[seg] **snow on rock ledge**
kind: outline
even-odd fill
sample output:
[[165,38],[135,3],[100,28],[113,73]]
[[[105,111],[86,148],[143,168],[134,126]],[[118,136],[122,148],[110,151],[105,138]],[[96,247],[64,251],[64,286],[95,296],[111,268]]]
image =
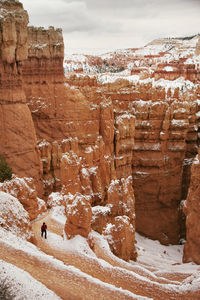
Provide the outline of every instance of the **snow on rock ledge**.
[[0,286],[5,285],[3,286],[8,286],[8,293],[14,297],[9,299],[37,300],[43,299],[48,300],[55,300],[60,299],[56,294],[48,289],[42,284],[34,279],[30,274],[12,265],[1,260],[0,261],[0,272],[1,276],[0,281]]
[[18,201],[18,199],[8,194],[1,191],[0,192],[0,226],[13,233],[26,239],[30,239],[32,235],[31,230],[30,220],[27,211],[23,208],[22,204]]
[[135,248],[135,232],[133,227],[128,216],[116,216],[113,223],[108,223],[103,233],[107,240],[110,246],[112,252],[117,256],[127,261],[131,259],[135,260],[137,256],[137,254]]
[[8,181],[3,182],[5,183],[0,184],[0,190],[5,192],[15,197],[20,201],[24,208],[28,213],[31,220],[35,219],[38,215],[46,210],[46,206],[45,202],[37,197],[36,186],[35,188],[34,182],[32,178],[20,178],[13,176],[12,180]]
[[199,161],[200,157],[200,148],[199,153],[195,158],[192,165],[191,172],[191,176],[189,189],[186,201],[184,203],[184,212],[186,216],[186,236],[187,240],[184,249],[183,261],[188,262],[192,261],[198,264],[200,264],[200,222],[199,212],[200,204],[200,165]]
[[67,196],[66,209],[66,214],[67,218],[65,226],[65,234],[66,232],[68,238],[70,238],[78,234],[79,234],[84,237],[87,237],[91,230],[92,210],[91,205],[89,201],[90,197],[81,195],[82,194],[77,193],[73,195],[69,193]]

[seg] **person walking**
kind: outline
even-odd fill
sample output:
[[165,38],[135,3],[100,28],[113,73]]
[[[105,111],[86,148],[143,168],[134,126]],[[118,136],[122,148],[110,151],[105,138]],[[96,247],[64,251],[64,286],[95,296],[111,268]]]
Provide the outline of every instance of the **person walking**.
[[43,224],[41,227],[41,237],[43,237],[43,233],[45,235],[45,239],[47,239],[47,226],[44,221]]

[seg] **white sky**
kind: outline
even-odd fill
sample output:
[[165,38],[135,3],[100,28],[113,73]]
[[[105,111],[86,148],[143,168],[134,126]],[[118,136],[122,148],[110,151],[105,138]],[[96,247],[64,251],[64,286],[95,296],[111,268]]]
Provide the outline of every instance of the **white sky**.
[[166,37],[185,36],[200,33],[200,0],[20,0],[29,14],[30,24],[36,26],[53,26],[62,28],[65,42],[65,53],[102,53],[109,50],[124,48],[131,48],[143,46],[154,39],[161,37]]

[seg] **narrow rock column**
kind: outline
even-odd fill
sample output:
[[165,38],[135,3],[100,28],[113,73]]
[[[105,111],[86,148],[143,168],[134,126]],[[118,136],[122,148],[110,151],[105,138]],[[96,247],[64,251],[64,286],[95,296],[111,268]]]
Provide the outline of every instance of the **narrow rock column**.
[[26,102],[21,74],[21,69],[22,63],[27,57],[28,52],[27,35],[27,31],[28,15],[20,2],[14,0],[0,1],[1,8],[0,13],[0,78],[1,76],[0,85],[0,153],[5,156],[8,162],[12,166],[13,172],[20,176],[26,176],[33,177],[37,182],[39,191],[41,192],[42,188],[40,183],[41,167],[39,155],[36,144],[36,136],[31,114]]

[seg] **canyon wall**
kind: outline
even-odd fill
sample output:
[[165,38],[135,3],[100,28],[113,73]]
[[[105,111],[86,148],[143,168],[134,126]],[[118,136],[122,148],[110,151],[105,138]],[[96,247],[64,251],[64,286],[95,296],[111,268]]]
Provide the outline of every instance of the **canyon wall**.
[[200,186],[199,182],[200,178],[200,170],[199,153],[193,163],[191,171],[191,177],[190,186],[187,198],[184,204],[184,210],[186,217],[186,229],[187,227],[186,236],[186,243],[184,247],[184,252],[183,261],[185,262],[189,262],[193,261],[198,264],[200,264],[200,254],[199,250],[200,242],[200,227],[199,214],[200,192]]
[[[200,264],[200,254],[199,250],[200,244],[200,224],[199,217],[200,195],[200,186],[199,182],[200,178],[200,150],[198,147],[198,153],[192,163],[191,173],[189,174],[190,180],[189,189],[186,200],[183,205],[184,212],[186,216],[186,243],[184,249],[183,261],[186,262],[194,261],[195,263]],[[200,115],[198,112],[196,116],[197,117],[198,131],[200,126]],[[200,95],[200,89],[198,89],[197,93],[198,99]],[[199,103],[200,103],[198,100],[198,106],[200,106]],[[184,175],[188,175],[187,173]]]
[[[136,257],[134,242],[135,214],[134,208],[135,202],[132,185],[132,151],[134,143],[135,118],[132,113],[122,110],[115,116],[112,102],[98,90],[96,79],[89,85],[84,83],[81,88],[76,89],[68,84],[64,76],[62,64],[63,58],[63,43],[61,31],[53,28],[46,29],[30,27],[28,31],[29,40],[28,59],[24,64],[23,71],[24,88],[35,126],[43,167],[44,190],[46,198],[53,191],[60,191],[65,200],[67,217],[66,232],[69,237],[79,233],[86,236],[92,228],[102,233],[108,223],[116,223],[119,228],[119,222],[130,229],[129,234],[132,238],[133,244],[124,239],[129,246],[128,256],[124,251],[124,246],[112,243],[113,251],[121,257],[128,260]],[[70,207],[80,202],[79,209],[85,217],[83,221],[79,218],[70,215]],[[91,220],[84,213],[82,209],[86,202],[91,208],[93,215]],[[122,233],[126,237],[127,228]],[[114,218],[121,217],[120,221]],[[126,221],[122,220],[126,215]]]
[[197,137],[196,114],[197,110],[196,93],[191,92],[189,98],[187,93],[181,93],[178,89],[165,91],[163,88],[153,88],[151,84],[143,85],[139,84],[132,86],[129,82],[120,85],[114,84],[107,85],[104,91],[107,97],[111,97],[116,114],[122,110],[129,110],[132,106],[132,111],[136,118],[135,137],[135,142],[131,164],[132,169],[134,193],[136,200],[136,230],[141,233],[151,238],[160,240],[163,244],[174,243],[178,243],[180,236],[182,227],[180,205],[184,193],[187,193],[189,177],[183,183],[183,171],[185,175],[189,171],[191,163],[190,159],[196,155],[197,151]]
[[[151,238],[160,240],[163,244],[178,243],[185,235],[185,218],[182,208],[182,200],[186,199],[190,182],[190,174],[192,162],[197,153],[199,142],[199,97],[198,86],[200,78],[200,66],[198,57],[199,41],[199,35],[184,38],[156,40],[140,49],[129,49],[112,52],[99,56],[105,66],[110,67],[110,73],[99,74],[98,65],[94,62],[93,68],[91,64],[92,58],[85,57],[85,61],[81,56],[82,69],[89,74],[66,74],[67,80],[70,85],[80,88],[84,85],[94,86],[94,78],[96,78],[98,88],[106,98],[111,98],[116,116],[122,110],[131,111],[136,118],[136,125],[134,138],[135,142],[131,164],[132,170],[134,191],[136,202],[136,230],[141,233]],[[114,73],[109,63],[112,59],[119,68],[121,61],[126,70],[118,74]],[[75,70],[79,58],[75,56],[73,62],[66,62],[65,69]]]
[[195,54],[198,55],[200,55],[200,36],[199,34],[198,42],[196,46],[196,50]]
[[38,190],[42,193],[41,178],[41,167],[39,153],[36,142],[35,130],[30,111],[26,102],[26,97],[24,93],[21,72],[22,74],[22,62],[27,59],[28,49],[28,45],[27,40],[28,36],[27,31],[28,16],[22,5],[17,1],[11,0],[13,1],[5,1],[1,2],[0,22],[0,45],[1,49],[0,56],[0,118],[1,122],[0,127],[0,152],[7,160],[16,174],[22,176],[32,176],[37,182]]
[[[0,86],[1,124],[1,153],[5,156],[17,175],[34,177],[38,184],[38,192],[43,190],[46,200],[51,192],[59,191],[63,203],[66,207],[67,221],[65,228],[66,234],[71,237],[78,233],[87,237],[92,228],[104,235],[107,239],[113,252],[120,257],[127,260],[136,258],[134,242],[135,225],[137,231],[151,238],[160,240],[164,244],[177,243],[184,234],[184,219],[181,208],[181,200],[185,200],[190,184],[190,170],[193,160],[197,153],[199,126],[199,92],[196,84],[199,80],[198,63],[184,64],[188,57],[175,61],[171,57],[171,62],[162,61],[167,52],[147,53],[148,46],[143,53],[139,50],[132,48],[130,58],[127,53],[117,54],[109,59],[108,67],[105,58],[100,61],[107,68],[112,67],[116,56],[116,64],[112,70],[119,71],[120,66],[129,67],[130,74],[135,75],[134,80],[118,75],[107,84],[95,74],[88,76],[70,75],[65,78],[63,70],[64,47],[62,31],[52,27],[48,29],[32,27],[27,28],[28,17],[19,1],[3,1],[0,22],[0,41],[1,45],[0,64],[1,79]],[[194,224],[190,220],[191,213],[196,221],[196,201],[191,201],[196,169],[193,165],[190,192],[186,201],[187,231],[188,242],[185,247],[185,260],[193,259],[199,262],[195,252],[193,233]],[[28,210],[31,218],[35,217],[33,210],[38,204],[36,194]],[[92,68],[92,60],[98,66],[99,60],[93,57],[89,64]],[[199,41],[192,49],[198,54]],[[180,40],[177,45],[179,52],[183,52]],[[181,74],[185,78],[177,79]],[[121,66],[120,57],[124,58]],[[120,243],[116,233],[120,235]],[[184,52],[188,50],[185,44]],[[137,218],[135,220],[135,206]],[[23,204],[27,206],[26,200]]]

